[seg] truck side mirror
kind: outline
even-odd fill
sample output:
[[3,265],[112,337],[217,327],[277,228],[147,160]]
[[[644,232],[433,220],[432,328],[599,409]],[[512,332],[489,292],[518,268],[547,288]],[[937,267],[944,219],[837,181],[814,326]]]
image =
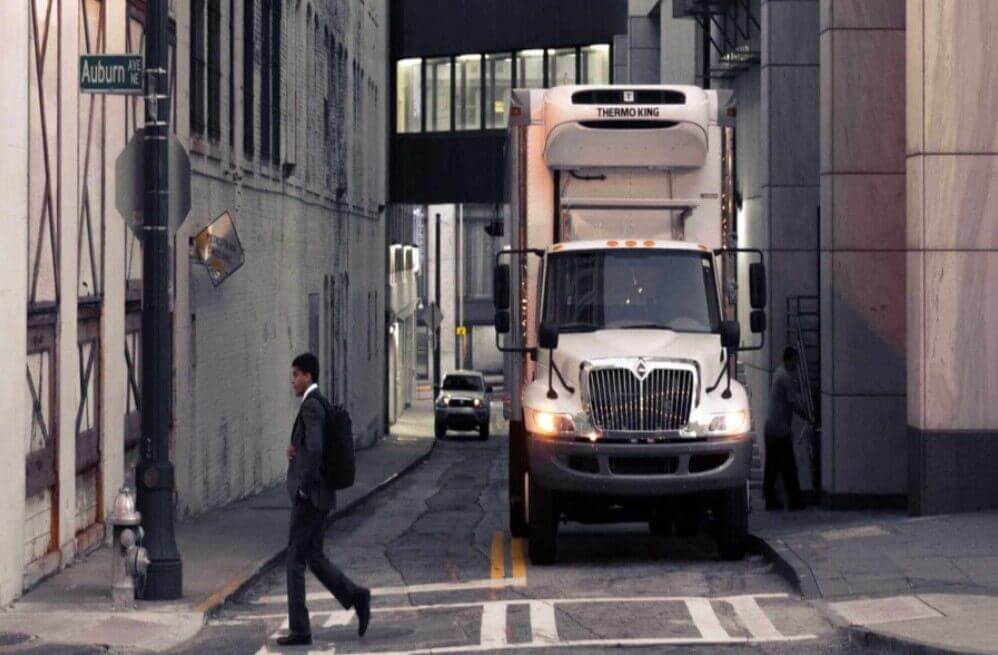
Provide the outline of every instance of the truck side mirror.
[[764,309],[767,303],[766,280],[765,266],[761,263],[750,263],[749,268],[750,302],[751,308],[755,310]]
[[766,315],[765,310],[758,309],[752,311],[750,314],[750,328],[753,333],[757,334],[765,332],[766,328]]
[[510,330],[510,312],[506,309],[500,309],[495,312],[494,320],[494,324],[497,334],[507,334]]
[[544,349],[552,350],[557,349],[559,341],[559,334],[557,326],[553,323],[545,322],[540,325],[538,337],[539,346]]
[[738,321],[732,320],[726,320],[721,323],[720,329],[721,341],[722,347],[729,351],[736,351],[740,344],[740,325]]
[[496,310],[508,310],[510,306],[510,269],[508,264],[499,264],[495,267],[493,285],[493,299]]

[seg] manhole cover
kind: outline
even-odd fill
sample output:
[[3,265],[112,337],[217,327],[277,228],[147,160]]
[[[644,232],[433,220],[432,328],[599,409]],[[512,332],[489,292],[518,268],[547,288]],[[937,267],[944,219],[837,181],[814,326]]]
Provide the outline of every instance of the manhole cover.
[[0,646],[11,646],[20,644],[28,641],[32,639],[32,636],[28,634],[18,633],[12,633],[0,632]]

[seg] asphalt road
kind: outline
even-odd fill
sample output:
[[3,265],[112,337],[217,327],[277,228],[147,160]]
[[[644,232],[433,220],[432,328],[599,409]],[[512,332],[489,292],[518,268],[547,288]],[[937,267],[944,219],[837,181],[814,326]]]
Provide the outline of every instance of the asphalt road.
[[868,652],[848,643],[810,604],[801,600],[763,559],[753,557],[741,562],[719,562],[710,536],[687,539],[651,536],[646,525],[599,526],[563,525],[559,537],[559,560],[554,566],[534,567],[525,558],[525,544],[508,536],[505,493],[506,435],[496,424],[491,441],[479,442],[471,435],[452,435],[440,442],[430,459],[395,485],[336,523],[327,534],[326,554],[358,582],[374,589],[374,613],[367,637],[358,639],[354,614],[343,610],[309,573],[308,579],[314,643],[310,648],[278,648],[272,638],[286,628],[284,569],[274,570],[206,626],[197,639],[177,652],[188,653],[506,653],[603,653],[628,645],[643,652],[816,654]]

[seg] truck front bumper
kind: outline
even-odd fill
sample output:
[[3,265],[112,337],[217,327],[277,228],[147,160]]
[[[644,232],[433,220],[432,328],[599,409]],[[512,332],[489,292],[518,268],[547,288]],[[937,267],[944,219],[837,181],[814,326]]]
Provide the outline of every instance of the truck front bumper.
[[679,441],[649,444],[582,442],[577,440],[553,439],[528,435],[529,472],[532,478],[542,488],[564,492],[574,492],[591,495],[650,497],[691,494],[735,488],[744,485],[749,478],[752,453],[752,438],[747,434],[722,439]]

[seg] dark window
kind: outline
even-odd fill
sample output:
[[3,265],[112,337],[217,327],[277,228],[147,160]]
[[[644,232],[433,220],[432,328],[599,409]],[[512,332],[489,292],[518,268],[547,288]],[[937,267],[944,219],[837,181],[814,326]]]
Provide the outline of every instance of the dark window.
[[276,165],[280,164],[281,95],[281,6],[279,0],[274,0],[272,8],[272,45],[271,49],[272,57],[271,71],[273,79],[272,84],[272,100],[271,104],[272,118],[272,162]]
[[206,65],[204,47],[205,49],[205,0],[192,0],[191,7],[191,16],[190,79],[190,114],[191,132],[198,134],[204,133],[205,89],[205,71]]
[[235,51],[234,46],[236,37],[235,28],[235,0],[229,0],[229,20],[228,24],[229,40],[229,48],[228,52],[229,56],[230,70],[228,81],[228,130],[230,147],[234,148],[235,140],[235,115],[236,111],[235,98],[235,80],[236,76],[235,61]]
[[458,391],[484,391],[484,380],[480,376],[464,375],[446,375],[441,386],[443,390]]
[[221,136],[221,99],[220,95],[221,91],[221,0],[209,0],[208,7],[208,38],[207,43],[208,91],[207,95],[208,103],[208,133],[211,138],[218,140]]
[[260,154],[262,159],[267,160],[271,155],[271,89],[272,79],[271,75],[272,57],[271,47],[272,39],[272,32],[270,27],[272,12],[272,0],[262,0],[261,19],[261,82],[260,105]]
[[244,8],[244,24],[243,83],[243,112],[244,152],[246,157],[252,157],[254,150],[254,68],[255,46],[255,12],[256,0],[248,0]]

